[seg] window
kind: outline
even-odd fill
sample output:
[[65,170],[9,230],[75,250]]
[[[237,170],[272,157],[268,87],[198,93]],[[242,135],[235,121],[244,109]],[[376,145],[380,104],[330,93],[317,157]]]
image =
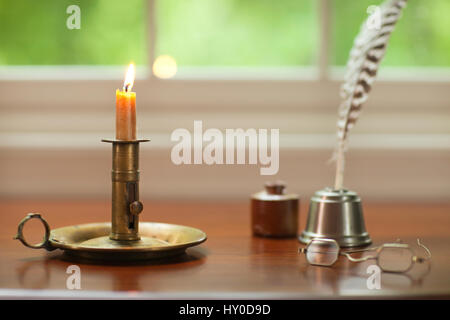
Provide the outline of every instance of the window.
[[[279,1],[267,0],[135,0],[121,1],[99,0],[0,0],[0,36],[2,43],[0,50],[0,66],[35,65],[92,65],[124,66],[131,60],[142,66],[151,65],[158,56],[167,55],[173,58],[181,69],[188,67],[193,75],[204,67],[234,68],[236,75],[240,72],[236,67],[259,68],[319,67],[324,71],[328,65],[344,66],[346,62],[349,50],[362,22],[367,16],[367,6],[380,4],[382,0],[283,0]],[[409,1],[403,17],[393,34],[387,55],[383,63],[387,66],[421,66],[450,67],[450,20],[445,16],[450,10],[449,0],[416,0]],[[81,29],[74,31],[66,28],[66,9],[71,3],[81,7]]]
[[[60,168],[63,176],[54,181],[55,188],[47,190],[49,196],[83,189],[98,193],[105,181],[87,186],[84,174],[92,174],[79,166],[88,153],[97,166],[104,166],[100,139],[113,136],[115,89],[121,87],[126,67],[132,59],[137,65],[137,80],[134,87],[137,95],[138,125],[140,135],[153,141],[142,148],[150,148],[151,159],[142,163],[157,174],[155,188],[146,188],[161,195],[190,194],[195,190],[210,194],[215,190],[226,196],[230,190],[238,190],[240,195],[248,194],[261,182],[236,170],[237,176],[224,171],[220,178],[222,189],[210,188],[211,171],[195,169],[168,181],[168,151],[173,145],[169,136],[175,128],[192,128],[193,120],[202,120],[206,128],[279,128],[284,175],[299,174],[292,177],[302,194],[309,194],[326,184],[332,173],[316,165],[327,161],[335,142],[335,127],[342,74],[354,38],[367,14],[367,7],[382,0],[24,0],[0,0],[0,148],[11,164],[19,159],[20,170],[5,170],[12,173],[5,179],[3,194],[36,193],[35,183],[49,177],[46,170],[21,170],[25,168]],[[380,199],[394,194],[403,196],[440,197],[434,190],[449,190],[447,180],[442,180],[442,172],[447,172],[450,135],[450,54],[449,0],[410,0],[392,37],[378,78],[360,120],[352,133],[352,150],[360,148],[359,158],[352,158],[357,168],[376,168],[380,162],[391,165],[384,175],[375,170],[370,177],[360,175],[368,190],[375,190],[374,180],[390,176],[391,180],[382,181],[392,187],[378,193]],[[81,7],[81,30],[66,29],[67,7],[74,4]],[[232,188],[237,181],[246,183],[248,189]],[[406,170],[403,164],[414,161],[416,170]],[[421,181],[421,189],[415,188],[411,177]],[[178,64],[172,68],[170,59],[158,59],[162,56],[171,57]],[[36,147],[37,157],[28,157],[28,151]],[[163,61],[161,68],[155,68],[156,61]],[[25,166],[23,161],[33,161],[33,166]],[[67,188],[62,188],[59,181],[65,181]],[[387,150],[398,155],[393,159]],[[76,172],[65,168],[80,168]]]
[[157,30],[156,55],[166,54],[175,58],[179,66],[293,66],[300,66],[311,65],[316,62],[318,30],[316,11],[316,2],[311,1],[286,0],[282,1],[264,0],[211,0],[165,0],[157,2]]
[[[141,65],[147,63],[147,43],[146,23],[147,11],[146,0],[113,1],[109,0],[0,0],[0,65],[118,65],[122,66],[131,60]],[[78,5],[81,9],[81,28],[77,30],[69,30],[66,26],[66,19],[70,16],[66,12],[67,7],[74,4]]]
[[[450,22],[447,16],[450,11],[450,2],[446,0],[415,0],[408,2],[403,14],[392,35],[383,65],[388,66],[442,66],[449,67],[450,63]],[[336,65],[345,65],[350,48],[362,22],[367,8],[371,5],[381,4],[381,0],[339,0],[333,2],[333,45],[332,63]]]

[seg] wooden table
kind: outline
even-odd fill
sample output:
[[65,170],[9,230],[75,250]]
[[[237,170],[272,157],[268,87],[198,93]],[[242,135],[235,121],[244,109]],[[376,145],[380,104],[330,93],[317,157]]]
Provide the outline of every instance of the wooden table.
[[[364,204],[366,224],[375,244],[401,239],[412,244],[418,236],[432,251],[432,263],[428,273],[424,267],[418,267],[409,274],[392,275],[383,273],[381,277],[381,290],[369,290],[366,284],[368,276],[367,267],[374,262],[354,264],[341,257],[333,268],[309,266],[302,255],[296,253],[300,245],[296,239],[269,239],[252,237],[250,230],[249,203],[216,202],[204,203],[188,203],[144,201],[146,207],[142,220],[182,224],[200,228],[208,234],[208,240],[198,247],[189,249],[186,255],[164,263],[156,262],[130,266],[77,264],[81,269],[81,290],[66,290],[67,267],[73,263],[61,260],[60,250],[49,253],[24,247],[21,243],[12,239],[17,229],[18,222],[29,212],[41,212],[52,228],[81,223],[109,221],[110,204],[106,201],[41,201],[5,200],[0,202],[0,298],[24,298],[119,298],[124,297],[147,298],[249,298],[253,299],[270,298],[406,298],[450,298],[450,204]],[[26,229],[27,234],[42,234],[42,228],[38,221]],[[301,205],[301,229],[305,224],[307,207]]]

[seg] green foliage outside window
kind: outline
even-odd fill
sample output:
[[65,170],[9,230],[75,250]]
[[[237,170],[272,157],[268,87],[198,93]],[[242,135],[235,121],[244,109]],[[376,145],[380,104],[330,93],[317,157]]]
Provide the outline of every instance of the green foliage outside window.
[[[175,58],[179,66],[247,66],[251,67],[292,66],[311,66],[317,62],[320,32],[318,0],[156,0],[156,55],[167,54]],[[147,10],[147,0],[0,0],[0,65],[126,65],[132,60],[141,65],[147,64],[149,52]],[[408,6],[391,39],[384,65],[397,66],[450,66],[450,19],[446,18],[450,10],[450,0],[413,0],[408,2]],[[354,38],[362,22],[367,16],[367,6],[380,4],[380,0],[336,0],[331,2],[332,18],[330,62],[339,66],[345,64]],[[81,30],[69,30],[66,26],[67,15],[66,8],[73,3],[81,7]]]

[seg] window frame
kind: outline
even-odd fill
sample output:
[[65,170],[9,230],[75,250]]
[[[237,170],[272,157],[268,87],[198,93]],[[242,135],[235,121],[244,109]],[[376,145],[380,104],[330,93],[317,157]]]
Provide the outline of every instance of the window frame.
[[[136,88],[139,93],[140,103],[183,110],[183,104],[188,108],[209,112],[226,108],[233,110],[256,110],[273,109],[275,105],[278,111],[298,109],[305,111],[312,110],[335,111],[340,102],[339,87],[342,80],[343,67],[334,67],[329,64],[329,55],[331,44],[332,9],[331,0],[320,0],[317,11],[320,37],[317,63],[311,67],[261,68],[214,68],[206,67],[180,68],[178,74],[170,79],[159,79],[152,74],[151,67],[155,58],[155,46],[157,38],[156,0],[147,0],[148,19],[147,23],[148,45],[148,66],[144,69],[138,69]],[[116,90],[123,78],[124,68],[103,66],[60,66],[14,67],[0,67],[0,106],[4,109],[12,108],[25,109],[31,106],[33,96],[51,96],[46,105],[46,109],[62,110],[77,105],[98,105],[101,109],[111,102],[97,93]],[[430,112],[443,112],[450,99],[448,87],[450,83],[450,69],[444,69],[438,77],[432,68],[414,68],[415,72],[422,72],[421,79],[411,79],[407,74],[397,71],[405,68],[387,68],[383,67],[376,82],[377,102],[383,104],[396,103],[401,108],[419,109],[425,101],[430,107]],[[325,97],[322,92],[331,92],[336,93]],[[71,104],[65,103],[70,96]],[[67,68],[71,68],[71,72],[67,74]],[[34,76],[38,72],[39,78]]]

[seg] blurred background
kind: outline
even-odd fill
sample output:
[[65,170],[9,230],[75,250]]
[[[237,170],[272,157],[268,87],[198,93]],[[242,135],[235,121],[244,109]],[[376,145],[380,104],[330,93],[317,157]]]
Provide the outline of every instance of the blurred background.
[[[315,66],[320,49],[320,0],[282,0],[276,4],[269,0],[254,1],[250,0],[180,0],[149,1],[155,5],[155,12],[150,15],[148,11],[149,0],[112,1],[100,0],[40,0],[36,1],[24,0],[10,1],[2,0],[0,18],[2,45],[0,53],[0,65],[117,65],[122,66],[131,60],[142,66],[148,65],[149,54],[172,56],[180,67],[199,67],[237,66],[242,67]],[[425,66],[450,67],[450,22],[446,18],[450,10],[450,3],[445,0],[423,1],[423,0],[410,1],[392,38],[383,66]],[[368,6],[382,3],[376,0],[340,1],[329,1],[330,21],[330,65],[345,66],[355,35],[367,13]],[[78,32],[64,28],[67,17],[66,8],[76,3],[82,11],[82,27]],[[155,41],[149,44],[147,28],[149,17],[157,35]]]
[[[138,67],[136,84],[139,135],[153,140],[143,147],[141,157],[142,184],[140,193],[150,199],[247,199],[250,194],[260,190],[265,181],[280,179],[286,181],[289,191],[298,193],[306,200],[314,191],[333,184],[334,166],[328,163],[335,143],[335,126],[340,99],[339,92],[349,51],[362,23],[368,16],[368,6],[381,4],[376,0],[182,0],[139,0],[117,1],[95,0],[0,0],[0,197],[109,198],[110,146],[99,141],[114,135],[115,89],[121,87],[126,66],[133,60]],[[450,201],[450,81],[450,2],[446,0],[415,0],[409,2],[393,34],[377,80],[360,120],[351,134],[345,186],[374,201]],[[276,176],[261,176],[256,165],[174,165],[169,158],[174,143],[169,136],[176,128],[185,128],[193,132],[193,120],[202,120],[204,128],[280,129],[280,170]],[[81,8],[81,29],[67,29],[67,7],[75,4]]]

